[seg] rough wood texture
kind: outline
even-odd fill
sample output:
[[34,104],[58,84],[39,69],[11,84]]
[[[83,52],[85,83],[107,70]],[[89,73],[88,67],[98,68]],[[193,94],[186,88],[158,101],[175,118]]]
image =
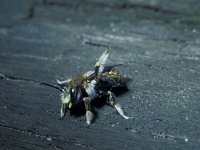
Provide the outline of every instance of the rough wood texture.
[[[200,11],[200,0],[177,0],[173,1],[151,0],[108,1],[80,0],[73,1],[55,0],[0,0],[0,118],[0,149],[68,149],[72,150],[79,149],[89,149],[93,150],[104,149],[130,149],[145,150],[156,149],[160,150],[177,149],[199,149],[200,145],[200,100]],[[93,69],[98,56],[105,50],[105,45],[111,42],[111,57],[108,64],[124,63],[119,69],[122,74],[132,78],[129,84],[129,91],[117,97],[119,102],[129,116],[133,116],[134,120],[124,120],[109,106],[95,107],[98,117],[88,130],[84,127],[85,119],[83,114],[72,116],[68,114],[63,121],[58,119],[60,107],[59,93],[60,92],[42,83],[56,84],[55,79],[65,79],[77,74]]]

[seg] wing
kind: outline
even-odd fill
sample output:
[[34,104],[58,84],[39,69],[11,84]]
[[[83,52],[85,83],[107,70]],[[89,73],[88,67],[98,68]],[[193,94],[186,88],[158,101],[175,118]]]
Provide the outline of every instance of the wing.
[[67,84],[72,80],[70,79],[62,81],[56,80],[58,85],[62,85],[63,86]]
[[101,56],[99,60],[95,65],[95,75],[96,77],[102,73],[104,69],[104,67],[109,56],[109,47],[108,50],[105,51]]

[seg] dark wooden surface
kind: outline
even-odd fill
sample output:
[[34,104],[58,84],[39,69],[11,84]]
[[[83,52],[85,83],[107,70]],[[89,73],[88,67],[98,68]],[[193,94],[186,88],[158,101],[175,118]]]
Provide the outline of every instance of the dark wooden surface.
[[[93,150],[104,149],[128,149],[146,150],[155,149],[159,150],[178,149],[182,150],[199,149],[200,145],[200,60],[200,0],[176,0],[172,1],[152,0],[109,1],[105,0],[96,1],[88,0],[69,1],[57,0],[0,0],[0,120],[0,149],[68,149],[72,150],[79,149],[89,149]],[[55,79],[67,79],[74,75],[93,69],[96,61],[108,43],[111,43],[111,56],[108,64],[124,63],[119,69],[123,74],[133,79],[128,84],[129,91],[117,97],[118,101],[122,106],[128,115],[135,118],[131,120],[125,120],[118,115],[115,110],[107,106],[94,108],[99,116],[89,128],[84,128],[85,120],[85,115],[73,116],[67,115],[63,121],[59,120],[60,101],[59,91],[41,83],[56,84]]]

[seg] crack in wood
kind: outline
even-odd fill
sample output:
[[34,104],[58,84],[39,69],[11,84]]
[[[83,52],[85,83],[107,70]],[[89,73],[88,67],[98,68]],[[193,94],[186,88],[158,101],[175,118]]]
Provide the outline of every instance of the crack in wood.
[[[52,141],[59,141],[61,140],[54,137],[50,137],[52,136],[40,134],[30,130],[26,130],[20,129],[16,127],[5,125],[0,124],[1,129],[2,128],[5,128],[11,130],[13,130],[17,132],[21,132],[20,133],[29,135],[34,136],[43,140],[47,140],[45,141],[50,142],[52,143],[50,144],[54,149],[58,150],[62,150],[62,149],[55,145],[54,145]],[[97,150],[96,149],[90,146],[84,144],[78,143],[75,141],[69,140],[71,139],[66,139],[67,142],[71,144],[75,144],[74,145],[89,149],[93,150]],[[65,142],[64,140],[63,142]]]
[[122,9],[133,8],[137,8],[149,10],[157,12],[159,12],[167,14],[171,14],[175,15],[179,13],[178,12],[172,11],[165,9],[155,6],[150,5],[146,5],[142,4],[144,5],[138,4],[129,4],[125,3],[120,6],[117,6]]
[[[123,3],[112,5],[114,4],[106,3],[97,3],[90,1],[92,2],[88,2],[87,5],[90,5],[94,7],[106,8],[107,6],[107,8],[116,9],[139,9],[148,10],[156,12],[160,12],[161,13],[175,15],[179,14],[178,12],[174,11],[161,8],[158,6],[154,6],[146,4],[145,6],[145,4],[129,3]],[[75,7],[79,8],[80,6],[80,5],[67,2],[59,2],[53,1],[43,0],[43,5],[62,7]],[[85,5],[83,2],[82,4],[83,8]]]
[[[20,133],[29,135],[37,137],[43,140],[44,139],[49,142],[52,142],[50,141],[57,139],[47,135],[43,135],[32,131],[31,130],[27,130],[19,129],[19,128],[6,125],[1,125],[0,123],[0,127],[3,128],[4,128],[16,131],[16,132],[20,132]],[[54,149],[58,150],[62,150],[56,146],[52,143],[51,145]]]
[[97,43],[88,41],[85,41],[84,44],[97,47],[106,47],[107,49],[108,46],[109,45]]
[[[155,64],[149,64],[141,62],[133,61],[135,60],[131,60],[127,62],[123,62],[123,64],[130,65],[135,64],[148,67],[151,68],[159,68],[163,70],[171,70],[171,67],[173,66],[166,66],[168,65],[164,66],[163,66]],[[188,68],[184,68],[178,67],[176,69],[181,71],[188,72],[196,73],[200,74],[200,72],[197,70],[192,69]],[[112,60],[113,61],[117,61],[115,60],[111,58]]]

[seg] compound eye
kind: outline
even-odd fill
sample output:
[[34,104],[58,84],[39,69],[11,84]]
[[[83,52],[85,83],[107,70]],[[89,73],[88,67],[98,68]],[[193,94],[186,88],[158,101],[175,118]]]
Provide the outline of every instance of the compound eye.
[[75,91],[73,87],[71,91],[73,94]]
[[70,91],[71,99],[72,104],[74,101],[76,101],[77,95],[77,91],[76,87],[72,87]]
[[73,86],[70,90],[70,94],[73,96],[76,95],[76,88],[74,87]]

